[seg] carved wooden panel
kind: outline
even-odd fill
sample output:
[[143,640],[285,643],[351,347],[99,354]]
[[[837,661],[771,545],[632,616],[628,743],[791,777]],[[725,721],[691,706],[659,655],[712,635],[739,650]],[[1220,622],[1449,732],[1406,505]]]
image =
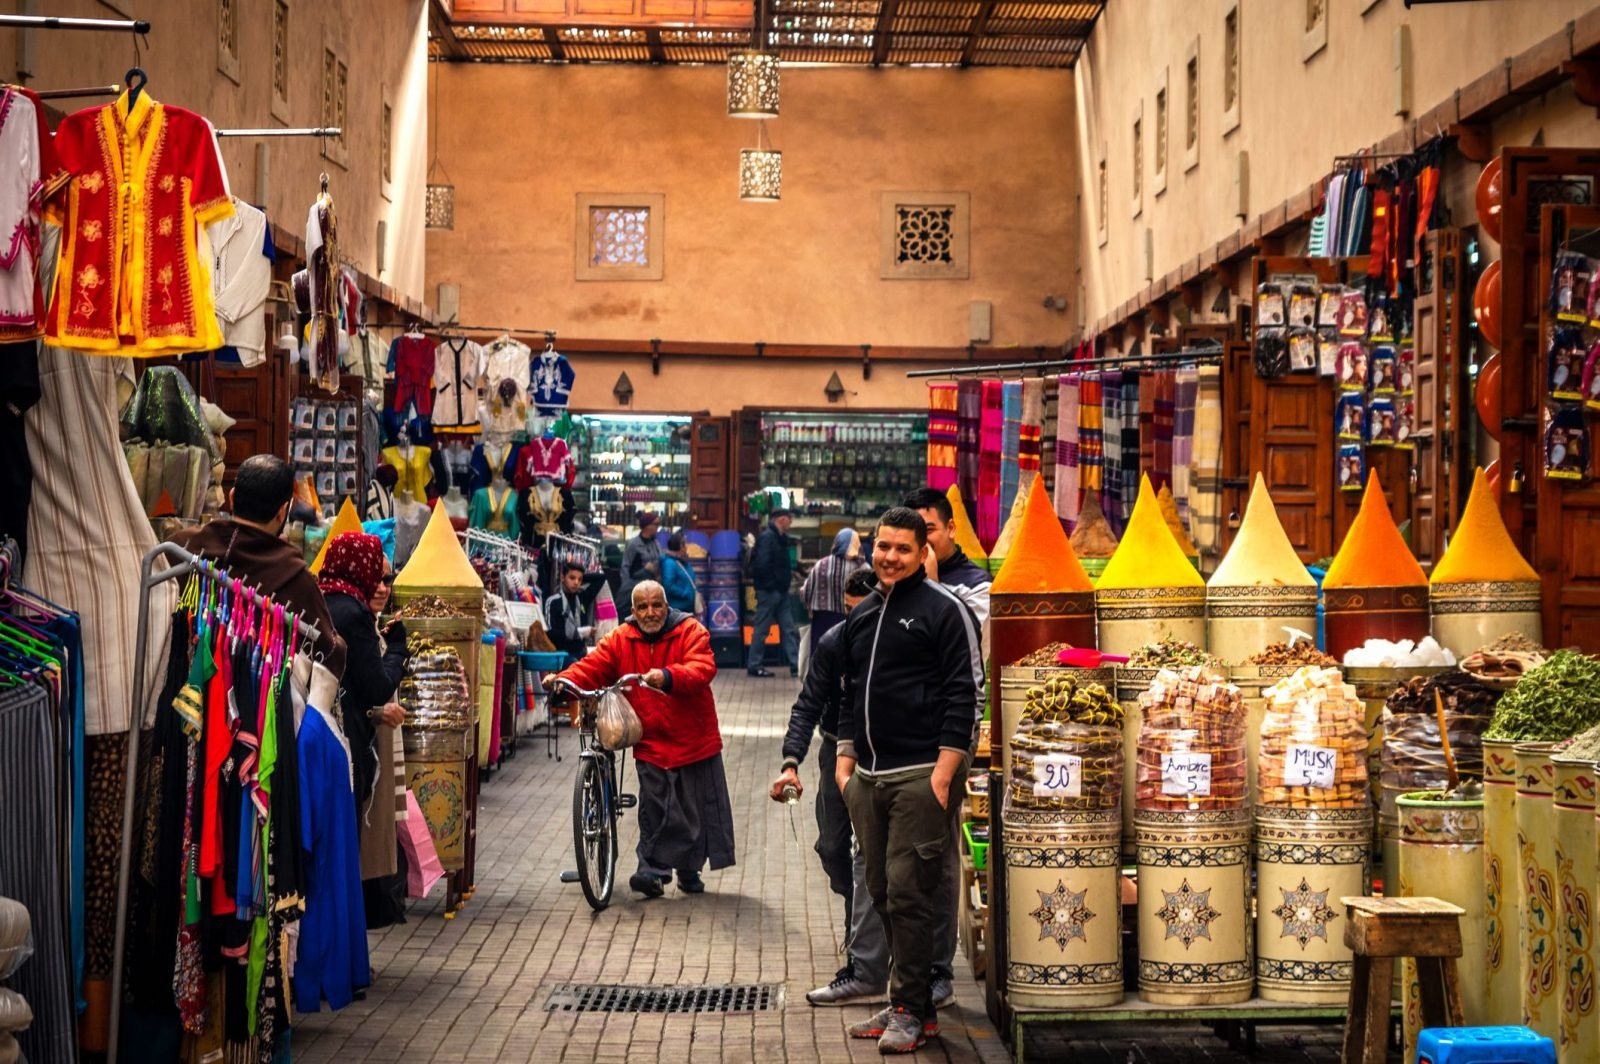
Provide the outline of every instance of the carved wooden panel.
[[731,419],[727,417],[700,416],[695,418],[691,430],[690,505],[694,528],[704,531],[713,532],[732,527],[728,510],[731,475],[730,458]]
[[1419,273],[1419,292],[1414,305],[1415,454],[1415,488],[1411,495],[1412,549],[1425,568],[1430,568],[1443,554],[1447,532],[1455,525],[1465,501],[1462,492],[1463,472],[1459,396],[1464,393],[1465,377],[1459,357],[1461,294],[1460,236],[1457,230],[1447,228],[1427,235],[1423,265]]
[[1334,469],[1331,438],[1324,430],[1323,399],[1328,386],[1317,377],[1303,374],[1267,380],[1251,374],[1252,402],[1251,471],[1261,471],[1287,534],[1304,561],[1314,561],[1327,553],[1330,534],[1324,502]]

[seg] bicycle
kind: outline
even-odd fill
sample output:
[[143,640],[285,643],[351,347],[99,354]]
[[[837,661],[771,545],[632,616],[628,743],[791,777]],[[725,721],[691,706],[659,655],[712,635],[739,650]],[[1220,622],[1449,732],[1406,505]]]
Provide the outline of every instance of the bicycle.
[[578,866],[575,876],[590,907],[598,912],[609,906],[614,888],[619,849],[617,821],[622,810],[637,807],[637,796],[620,792],[618,756],[599,742],[596,729],[597,710],[602,697],[618,695],[642,682],[641,674],[626,674],[612,684],[590,692],[562,679],[558,685],[580,700],[579,765],[573,800],[573,828],[574,850]]

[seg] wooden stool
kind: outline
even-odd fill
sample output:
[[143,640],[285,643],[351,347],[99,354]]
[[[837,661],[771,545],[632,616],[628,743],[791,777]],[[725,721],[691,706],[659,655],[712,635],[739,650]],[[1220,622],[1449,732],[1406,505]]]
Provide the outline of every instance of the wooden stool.
[[1410,957],[1416,960],[1421,997],[1422,1028],[1463,1026],[1462,1007],[1455,961],[1463,952],[1459,921],[1465,910],[1436,898],[1418,897],[1387,898],[1347,897],[1340,899],[1347,909],[1345,942],[1355,953],[1342,1058],[1343,1064],[1385,1064],[1395,959]]

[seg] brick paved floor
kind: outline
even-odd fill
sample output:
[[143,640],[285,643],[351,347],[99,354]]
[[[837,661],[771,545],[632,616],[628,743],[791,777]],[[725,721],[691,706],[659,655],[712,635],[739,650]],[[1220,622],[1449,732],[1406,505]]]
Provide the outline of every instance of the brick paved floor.
[[[293,1038],[294,1058],[302,1064],[450,1061],[762,1061],[878,1060],[873,1043],[847,1040],[843,1030],[867,1009],[811,1009],[802,995],[831,976],[839,964],[842,915],[811,848],[816,833],[809,792],[793,815],[800,842],[791,835],[788,811],[766,797],[796,685],[789,679],[755,680],[730,672],[716,682],[736,824],[737,867],[707,875],[708,893],[692,898],[669,887],[665,898],[646,902],[625,890],[636,836],[633,817],[624,817],[617,900],[601,915],[590,912],[577,885],[559,883],[560,870],[572,867],[570,816],[576,737],[563,730],[560,762],[546,759],[544,739],[524,739],[518,754],[482,789],[476,893],[454,920],[441,919],[442,887],[412,907],[408,923],[370,935],[375,982],[364,1000],[341,1011],[297,1017]],[[544,1011],[549,990],[564,981],[670,984],[782,982],[787,1000],[780,1011],[744,1016],[559,1015]],[[1029,1059],[1170,1063],[1244,1060],[1203,1027],[1141,1028],[1112,1026],[1030,1037]],[[958,959],[958,1006],[940,1014],[943,1037],[918,1055],[925,1060],[998,1061],[1010,1056],[984,1014],[981,990]],[[1256,1060],[1317,1062],[1338,1060],[1337,1036],[1326,1029],[1263,1030]],[[802,768],[808,789],[815,783],[814,764]]]

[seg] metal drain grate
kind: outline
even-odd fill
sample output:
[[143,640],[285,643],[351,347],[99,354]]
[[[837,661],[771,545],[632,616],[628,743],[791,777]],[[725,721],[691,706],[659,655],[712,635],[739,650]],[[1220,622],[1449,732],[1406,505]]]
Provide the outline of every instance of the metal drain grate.
[[719,1013],[749,1013],[781,1010],[785,991],[781,984],[749,984],[665,986],[582,983],[562,983],[553,989],[546,1003],[546,1011],[676,1014]]

